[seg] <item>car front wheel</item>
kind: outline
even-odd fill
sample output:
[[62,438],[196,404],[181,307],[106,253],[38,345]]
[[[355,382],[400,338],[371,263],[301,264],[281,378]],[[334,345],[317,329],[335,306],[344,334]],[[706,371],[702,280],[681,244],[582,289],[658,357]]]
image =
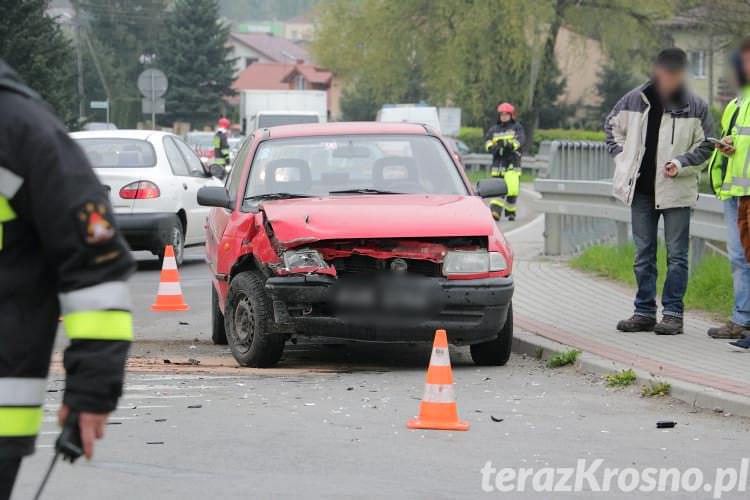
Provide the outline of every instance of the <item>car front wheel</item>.
[[225,311],[225,327],[227,340],[233,355],[240,365],[261,368],[273,366],[279,361],[283,352],[285,340],[284,335],[267,332],[267,325],[274,320],[270,301],[264,289],[264,279],[259,273],[251,272],[241,272],[231,280]]
[[499,332],[497,338],[487,342],[470,345],[471,356],[475,364],[482,366],[503,366],[508,362],[511,352],[513,336],[513,310],[512,303],[509,307],[505,323]]

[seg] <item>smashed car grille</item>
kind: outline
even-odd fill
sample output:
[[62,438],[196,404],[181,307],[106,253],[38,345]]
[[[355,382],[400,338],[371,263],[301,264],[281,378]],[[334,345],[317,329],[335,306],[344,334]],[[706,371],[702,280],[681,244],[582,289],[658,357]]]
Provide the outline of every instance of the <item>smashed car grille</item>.
[[[339,276],[374,273],[390,269],[390,264],[395,259],[377,259],[372,257],[361,255],[352,255],[352,256],[333,259],[330,262],[335,268]],[[441,264],[425,260],[413,259],[403,259],[407,265],[407,273],[415,274],[424,276],[435,277],[441,276]]]

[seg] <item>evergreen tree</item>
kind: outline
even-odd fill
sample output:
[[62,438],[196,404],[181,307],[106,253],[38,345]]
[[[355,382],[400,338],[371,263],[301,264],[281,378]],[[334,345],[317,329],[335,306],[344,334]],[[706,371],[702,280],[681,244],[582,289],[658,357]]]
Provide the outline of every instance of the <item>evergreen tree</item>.
[[45,16],[48,0],[3,0],[0,17],[0,57],[17,71],[26,84],[35,89],[55,110],[62,119],[69,124],[73,123],[76,94],[74,79],[75,58],[70,44],[61,29],[54,20]]
[[167,13],[163,27],[163,35],[157,57],[159,67],[165,72],[169,80],[169,89],[166,96],[166,105],[167,115],[170,119],[190,122],[194,126],[212,123],[218,118],[222,109],[222,98],[234,94],[231,86],[234,80],[234,59],[228,58],[231,50],[227,45],[229,27],[222,24],[219,20],[219,9],[217,0],[175,0],[173,9]]
[[596,86],[598,95],[601,99],[601,103],[598,108],[594,111],[595,115],[594,118],[600,123],[612,109],[620,98],[635,87],[640,82],[633,74],[632,69],[625,64],[614,62],[608,62],[599,72],[599,81]]

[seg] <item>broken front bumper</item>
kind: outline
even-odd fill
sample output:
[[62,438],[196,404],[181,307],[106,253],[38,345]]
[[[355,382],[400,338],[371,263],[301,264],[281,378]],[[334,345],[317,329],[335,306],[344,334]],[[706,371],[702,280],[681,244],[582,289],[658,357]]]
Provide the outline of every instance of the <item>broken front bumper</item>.
[[266,283],[266,289],[273,302],[275,330],[304,335],[364,341],[397,342],[429,342],[433,340],[435,329],[446,329],[450,342],[458,344],[472,344],[494,339],[505,323],[514,288],[512,277],[464,280],[450,280],[443,278],[426,278],[421,282],[429,288],[432,301],[436,307],[427,314],[415,316],[397,314],[381,315],[379,310],[374,315],[342,314],[335,308],[334,300],[337,278],[311,274],[303,275],[270,277]]

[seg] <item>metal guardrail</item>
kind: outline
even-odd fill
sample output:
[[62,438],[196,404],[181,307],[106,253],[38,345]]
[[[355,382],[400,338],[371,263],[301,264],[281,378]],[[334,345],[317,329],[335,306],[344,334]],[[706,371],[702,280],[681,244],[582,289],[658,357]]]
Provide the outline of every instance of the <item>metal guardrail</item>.
[[[535,207],[545,214],[545,254],[550,255],[563,255],[577,253],[587,246],[601,242],[614,241],[618,244],[626,244],[629,239],[630,209],[613,197],[611,177],[613,166],[602,143],[588,143],[568,141],[553,141],[548,178],[535,180],[534,188],[542,197],[535,201]],[[704,257],[707,241],[726,242],[726,232],[721,201],[710,195],[700,195],[691,219],[691,259],[694,264]]]

